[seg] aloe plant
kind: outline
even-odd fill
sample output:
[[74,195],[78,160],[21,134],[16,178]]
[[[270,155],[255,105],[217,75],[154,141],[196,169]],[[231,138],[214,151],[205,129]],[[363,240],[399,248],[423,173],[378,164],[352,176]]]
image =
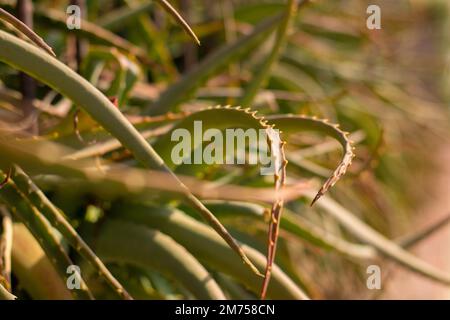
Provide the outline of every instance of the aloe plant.
[[[0,20],[6,28],[0,31],[0,153],[0,218],[5,222],[0,229],[0,299],[132,299],[179,298],[210,299],[246,298],[293,299],[358,297],[358,292],[344,292],[337,281],[351,281],[358,290],[365,290],[365,265],[392,262],[447,287],[450,283],[448,274],[407,251],[449,222],[448,216],[420,232],[408,231],[405,237],[396,237],[419,196],[411,177],[411,170],[425,170],[433,159],[424,142],[446,138],[448,126],[440,101],[411,94],[412,87],[427,90],[402,63],[369,54],[373,45],[393,42],[395,32],[374,39],[369,31],[358,27],[357,18],[338,4],[295,0],[266,2],[238,1],[217,11],[205,9],[212,4],[191,0],[196,16],[181,11],[172,0],[140,1],[87,2],[81,30],[67,30],[65,8],[58,1],[34,1],[34,28],[14,17],[15,1],[0,1]],[[264,143],[275,165],[270,176],[260,175],[260,165],[180,164],[171,159],[175,145],[173,133],[180,129],[193,135],[200,120],[204,130],[212,129],[225,134],[229,129],[262,130],[268,139]],[[41,84],[32,97],[16,85],[16,72],[24,72]],[[80,289],[67,287],[69,265],[81,267]],[[180,63],[187,41],[197,46],[195,64]],[[39,114],[31,123],[38,130],[29,130],[23,99],[28,98],[28,106]],[[396,29],[402,20],[390,19],[387,27]],[[249,158],[254,151],[250,147],[238,150]],[[85,55],[74,42],[88,44]],[[192,152],[203,146],[192,143]],[[361,4],[350,1],[355,8]]]

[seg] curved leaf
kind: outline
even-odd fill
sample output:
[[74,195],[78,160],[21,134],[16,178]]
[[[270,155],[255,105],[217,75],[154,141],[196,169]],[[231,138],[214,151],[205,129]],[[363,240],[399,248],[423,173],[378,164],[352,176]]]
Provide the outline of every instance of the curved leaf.
[[331,177],[328,178],[312,201],[311,206],[323,195],[343,176],[350,165],[354,156],[353,147],[348,137],[349,133],[340,130],[338,125],[332,125],[326,120],[318,120],[320,119],[299,115],[276,115],[266,117],[270,122],[275,124],[279,129],[288,134],[293,134],[304,131],[312,131],[324,134],[334,138],[340,143],[344,150],[344,154],[342,160],[334,171]]
[[194,207],[227,242],[243,260],[248,267],[258,274],[259,272],[245,254],[238,244],[221,224],[174,174],[170,170],[159,156],[140,134],[127,120],[113,104],[98,90],[68,67],[49,55],[44,55],[35,47],[0,30],[0,60],[9,64],[35,77],[70,99],[78,106],[82,108],[127,147],[141,164],[166,172],[171,176],[173,183],[178,184],[185,195],[185,200]]
[[95,241],[95,247],[102,259],[109,261],[126,263],[145,268],[153,268],[169,276],[174,280],[182,283],[185,288],[190,291],[199,299],[225,299],[225,296],[218,285],[206,269],[185,249],[168,236],[159,231],[150,229],[147,227],[120,220],[109,220],[103,224],[99,233]]
[[[242,268],[242,264],[238,263],[237,259],[233,259],[233,255],[231,250],[222,239],[200,222],[175,209],[154,207],[143,205],[126,203],[122,205],[118,204],[114,206],[109,213],[114,217],[118,217],[159,230],[169,235],[176,241],[183,244],[188,250],[200,260],[222,272],[228,274],[254,292],[260,294],[260,278],[246,268]],[[277,266],[275,265],[272,271],[272,281],[268,291],[268,297],[276,299],[307,299],[307,295]],[[244,245],[242,246],[246,253],[258,267],[263,268],[266,264],[266,259],[262,254],[248,246]]]

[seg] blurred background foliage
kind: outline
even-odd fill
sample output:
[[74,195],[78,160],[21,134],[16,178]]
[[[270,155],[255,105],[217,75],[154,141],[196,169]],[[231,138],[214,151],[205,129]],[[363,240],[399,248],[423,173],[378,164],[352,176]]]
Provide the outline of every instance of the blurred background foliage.
[[[194,112],[213,105],[242,105],[265,115],[292,114],[314,116],[340,125],[353,139],[356,156],[346,175],[315,206],[310,207],[311,196],[334,170],[343,155],[338,144],[319,133],[302,132],[287,137],[287,189],[294,190],[285,205],[276,262],[281,269],[276,269],[268,291],[271,298],[376,298],[379,293],[366,289],[366,266],[394,261],[440,283],[449,284],[448,272],[439,271],[408,253],[406,249],[419,241],[426,231],[416,230],[411,223],[420,206],[429,200],[433,174],[439,165],[438,152],[449,147],[448,105],[450,101],[449,41],[450,9],[447,1],[360,1],[309,1],[300,5],[287,30],[285,42],[269,69],[264,68],[279,39],[275,30],[287,17],[273,18],[286,11],[287,1],[216,0],[188,0],[170,1],[191,26],[202,43],[199,47],[156,1],[122,0],[86,1],[83,8],[86,15],[80,30],[67,30],[65,11],[69,1],[33,1],[34,30],[53,48],[57,57],[102,91],[157,149],[158,142],[166,127],[184,116],[183,112]],[[258,298],[261,279],[249,273],[239,259],[201,218],[172,192],[163,180],[156,180],[153,190],[125,189],[108,182],[85,181],[49,174],[35,163],[19,162],[36,184],[91,246],[112,273],[135,299],[216,298]],[[1,124],[26,140],[35,135],[38,141],[55,142],[87,153],[77,155],[98,164],[105,160],[125,168],[140,167],[129,152],[112,142],[108,133],[69,100],[40,82],[28,98],[17,70],[1,63],[0,110]],[[212,182],[212,186],[199,196],[236,239],[245,244],[245,251],[258,267],[263,268],[267,242],[267,207],[271,200],[254,194],[270,189],[274,182],[261,176],[253,166],[229,166],[181,165],[174,170],[178,174],[197,178],[191,189],[201,189],[200,180]],[[20,298],[71,298],[48,250],[31,238],[14,213],[21,206],[5,187],[1,196],[3,211],[13,213],[12,281],[4,285]],[[95,298],[118,298],[64,237],[51,229],[68,258],[81,267],[84,280]],[[368,30],[366,26],[368,4],[378,4],[382,11],[382,30]],[[0,6],[15,15],[17,1],[0,1]],[[254,98],[248,93],[262,70],[264,79],[258,86]],[[135,176],[125,170],[122,179]],[[28,205],[38,211],[40,207],[32,201]],[[2,164],[6,176],[8,165]]]

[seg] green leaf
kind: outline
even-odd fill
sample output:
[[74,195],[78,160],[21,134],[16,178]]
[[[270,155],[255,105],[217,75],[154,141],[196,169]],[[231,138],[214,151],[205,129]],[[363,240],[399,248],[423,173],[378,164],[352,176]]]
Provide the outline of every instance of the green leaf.
[[[261,287],[261,278],[257,276],[247,268],[243,268],[241,263],[233,257],[232,251],[221,238],[206,226],[196,220],[177,210],[169,208],[161,208],[137,204],[125,203],[127,204],[118,204],[111,209],[111,216],[146,225],[151,228],[159,230],[170,236],[176,241],[180,243],[201,261],[209,266],[222,272],[228,274],[254,292],[259,294]],[[307,299],[307,296],[276,264],[273,269],[272,281],[268,293],[268,297],[275,299]],[[259,268],[264,268],[266,262],[266,258],[256,250],[244,244],[242,247],[246,253]]]
[[172,172],[154,150],[113,104],[98,90],[68,67],[51,56],[43,54],[40,50],[25,42],[0,30],[0,60],[7,63],[40,80],[70,99],[78,106],[82,108],[132,152],[136,159],[144,165],[168,173],[175,184],[179,185],[185,196],[185,201],[194,207],[227,242],[243,260],[248,267],[258,274],[259,272],[241,249],[238,243],[233,239],[222,225]]
[[185,101],[195,93],[196,89],[217,73],[224,69],[233,61],[242,57],[263,40],[265,35],[273,30],[282,18],[283,14],[277,14],[267,19],[255,27],[253,32],[236,40],[222,47],[211,54],[195,66],[178,81],[162,92],[159,98],[147,108],[147,113],[156,114],[161,114],[174,109],[181,103]]
[[148,268],[155,269],[166,275],[175,281],[181,283],[186,289],[190,291],[199,299],[224,299],[225,297],[221,289],[206,269],[184,248],[168,236],[159,231],[150,229],[145,226],[119,220],[110,220],[103,224],[98,236],[95,241],[95,247],[102,259],[106,261],[126,263],[143,268]]

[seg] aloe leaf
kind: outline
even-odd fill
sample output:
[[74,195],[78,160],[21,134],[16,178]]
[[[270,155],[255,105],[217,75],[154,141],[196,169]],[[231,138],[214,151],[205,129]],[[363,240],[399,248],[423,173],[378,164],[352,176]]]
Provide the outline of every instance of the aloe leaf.
[[184,19],[168,1],[164,0],[154,0],[160,5],[164,8],[164,10],[168,12],[183,28],[190,37],[200,46],[200,42],[198,38],[187,22]]
[[[152,280],[152,276],[158,272],[155,269],[147,270],[141,268],[119,263],[110,264],[109,268],[118,280],[126,286],[128,292],[137,300],[165,300],[173,298],[164,293]],[[110,295],[105,295],[102,287],[100,287],[98,295],[103,294],[102,298],[108,299]],[[95,281],[95,275],[94,273],[86,279]],[[194,298],[192,294],[188,292],[190,298]],[[168,278],[167,281],[171,281]]]
[[[282,142],[278,133],[267,122],[263,117],[257,117],[255,111],[251,111],[250,108],[243,110],[239,107],[235,108],[228,106],[223,107],[218,106],[193,113],[180,121],[174,126],[173,130],[180,128],[191,133],[195,131],[195,122],[201,121],[203,130],[207,130],[211,128],[222,130],[229,128],[233,128],[245,129],[250,128],[256,130],[265,130],[274,165],[275,197],[271,210],[271,217],[269,225],[267,263],[263,284],[261,292],[261,298],[265,297],[270,279],[271,269],[274,262],[279,228],[279,220],[281,215],[284,202],[282,191],[285,183],[287,159],[285,158],[284,147],[285,142]],[[155,145],[156,150],[158,150],[165,162],[175,167],[170,156],[176,142],[172,141],[171,133],[160,138]],[[192,151],[199,147],[193,140]]]
[[[190,217],[178,210],[167,208],[152,207],[144,205],[125,203],[127,204],[117,204],[112,208],[110,213],[112,217],[118,217],[159,230],[168,235],[176,241],[180,243],[202,262],[224,273],[228,274],[254,292],[260,294],[260,278],[247,268],[242,268],[242,264],[238,263],[233,257],[233,252],[222,239],[205,225]],[[275,264],[272,271],[272,276],[271,285],[268,291],[268,297],[276,299],[307,299],[307,295]],[[266,259],[261,253],[246,245],[242,246],[246,253],[259,268],[264,268],[266,264]]]
[[174,63],[172,58],[171,53],[165,42],[161,36],[161,32],[155,25],[151,19],[147,16],[139,16],[136,24],[139,30],[142,35],[142,41],[146,44],[149,55],[155,59],[156,63],[162,67],[166,73],[167,79],[161,75],[161,72],[156,72],[151,68],[152,75],[157,79],[161,79],[167,82],[168,80],[173,81],[178,78],[178,71]]
[[427,227],[417,232],[412,233],[396,239],[396,243],[402,247],[409,248],[415,245],[425,239],[450,223],[450,214],[445,215],[447,216],[443,216],[443,217]]
[[[298,150],[295,155],[297,159],[304,158],[308,158],[325,154],[336,151],[341,147],[340,143],[335,140],[332,140],[321,143],[312,145],[310,147],[306,147]],[[369,138],[367,134],[362,130],[357,131],[353,132],[347,138],[355,144],[355,145],[360,143],[364,141]],[[293,157],[292,153],[290,156]]]
[[289,155],[287,158],[291,166],[296,168],[300,168],[303,170],[319,177],[327,179],[328,177],[332,175],[333,171],[320,165],[319,165],[312,161],[307,160],[302,158]]
[[55,56],[55,54],[50,46],[47,45],[44,40],[40,37],[30,28],[24,23],[0,7],[0,19],[11,24],[24,35],[38,46],[44,50],[51,55]]
[[60,232],[73,248],[79,252],[81,256],[88,260],[98,273],[115,291],[118,295],[124,299],[132,299],[123,287],[114,277],[91,249],[78,234],[69,222],[65,219],[63,215],[25,173],[23,170],[16,166],[14,172],[12,179],[19,190],[36,208],[40,208],[40,211],[51,224]]
[[[97,159],[72,161],[73,150],[65,148],[57,144],[41,141],[25,141],[15,140],[11,143],[0,140],[0,145],[4,153],[0,163],[7,166],[11,163],[16,163],[29,172],[35,174],[46,174],[52,176],[38,178],[39,185],[80,189],[110,198],[117,198],[126,193],[133,197],[144,199],[150,194],[155,194],[155,191],[164,191],[183,201],[184,190],[177,184],[172,184],[170,175],[159,171],[128,168],[106,162],[99,164]],[[179,176],[182,182],[199,197],[207,199],[243,200],[272,203],[276,198],[272,188],[257,188],[234,185],[218,185],[214,183],[209,183],[190,176]],[[296,184],[283,189],[282,193],[286,200],[296,200],[307,188],[307,184]],[[58,179],[55,175],[64,177],[64,180]]]
[[127,5],[111,13],[110,17],[104,17],[99,21],[99,25],[108,29],[128,26],[137,29],[138,34],[146,46],[149,57],[155,61],[155,67],[149,70],[155,80],[166,82],[168,80],[172,81],[177,78],[178,72],[173,60],[169,49],[164,39],[165,33],[157,27],[149,16],[144,13],[153,6],[152,2],[140,4],[136,4],[132,1],[125,1]]
[[267,292],[269,283],[271,276],[273,264],[274,264],[277,245],[279,235],[280,221],[285,199],[282,194],[286,179],[286,172],[287,162],[284,149],[286,142],[281,141],[280,134],[271,128],[269,130],[269,140],[271,152],[274,160],[274,168],[275,172],[274,176],[275,180],[275,191],[276,199],[272,205],[270,215],[268,238],[267,263],[265,273],[265,277],[261,291],[261,299],[265,299]]
[[[54,231],[49,223],[41,213],[33,206],[27,200],[24,196],[17,188],[13,182],[9,181],[1,191],[0,196],[4,203],[6,203],[13,215],[19,218],[26,226],[38,241],[47,255],[52,258],[50,260],[58,273],[60,278],[65,282],[67,275],[66,270],[73,263],[68,255],[57,239]],[[76,298],[85,299],[91,299],[93,298],[87,286],[82,279],[80,290],[73,290],[72,293]],[[0,172],[0,177],[5,177]]]
[[[346,209],[329,197],[324,197],[317,205],[318,207],[326,212],[336,219],[339,223],[360,240],[373,246],[383,255],[405,267],[435,281],[448,285],[450,285],[450,276],[446,273],[439,270],[404,250],[394,242],[387,239],[382,235],[361,221]],[[307,197],[311,199],[314,197],[310,192]]]
[[320,189],[316,196],[312,201],[312,205],[326,193],[345,173],[347,169],[351,164],[354,154],[353,152],[354,148],[348,138],[348,133],[340,130],[338,125],[332,125],[325,120],[321,120],[304,116],[292,115],[277,115],[266,117],[270,122],[275,124],[279,129],[288,134],[297,133],[303,131],[315,131],[329,136],[335,139],[340,143],[344,150],[343,158],[334,171],[331,177],[329,177]]
[[124,6],[119,8],[112,11],[106,15],[99,18],[96,22],[96,24],[106,29],[113,30],[119,29],[125,25],[129,22],[133,21],[139,16],[149,11],[154,7],[153,1],[147,1],[136,5]]
[[6,290],[2,284],[0,284],[0,300],[15,300],[18,298],[12,294],[8,291]]
[[240,22],[249,23],[256,23],[271,15],[275,12],[282,11],[286,6],[285,2],[278,1],[276,2],[254,2],[243,3],[239,6],[235,6],[234,11],[234,15],[236,20]]
[[[283,216],[281,217],[280,226],[281,229],[294,235],[316,246],[325,250],[333,250],[350,258],[363,259],[375,259],[377,255],[376,250],[370,246],[352,243],[334,235],[304,219],[301,216],[293,214],[290,210],[285,209]],[[251,219],[255,221],[263,221],[265,207],[256,204],[234,201],[213,200],[204,202],[206,206],[215,212],[218,217],[226,219],[228,217],[232,218],[239,217],[243,217]]]
[[[289,0],[286,6],[285,13],[278,28],[274,44],[268,56],[261,67],[259,67],[255,76],[251,80],[249,85],[245,89],[243,97],[240,99],[239,104],[246,107],[251,106],[255,97],[260,89],[264,87],[273,66],[275,64],[286,41],[287,34],[292,21],[296,14],[300,0]],[[308,1],[302,1],[302,4],[306,3]]]
[[90,78],[92,74],[89,70],[92,70],[92,65],[96,65],[99,61],[102,63],[112,62],[117,66],[118,70],[109,88],[106,93],[107,96],[112,97],[118,97],[118,106],[123,106],[125,103],[131,90],[142,75],[142,71],[139,65],[129,56],[124,55],[115,48],[101,47],[95,47],[91,46],[89,52],[83,60],[82,73]]
[[153,102],[147,109],[147,113],[158,114],[164,113],[173,109],[194,94],[196,89],[206,82],[209,78],[227,67],[229,63],[245,55],[253,48],[262,41],[264,36],[271,31],[282,18],[283,14],[277,14],[267,19],[255,27],[253,32],[236,40],[222,47],[208,56],[204,60],[194,67],[179,80],[163,92],[161,94],[157,101]]
[[240,284],[236,283],[233,279],[226,275],[219,273],[218,272],[215,276],[220,286],[226,291],[227,295],[228,296],[233,300],[255,300],[255,296],[253,295],[249,292],[244,289]]
[[[1,228],[0,235],[0,284],[4,285],[8,291],[11,289],[11,254],[13,238],[13,223],[11,215],[8,210],[4,207],[0,205],[0,224]],[[1,190],[1,184],[0,187]]]
[[[71,30],[76,34],[82,37],[90,39],[97,42],[113,46],[128,53],[135,55],[140,58],[144,62],[149,63],[147,55],[145,51],[121,37],[93,23],[82,19],[82,28]],[[66,21],[67,17],[65,13],[49,8],[43,8],[39,6],[35,8],[35,12],[37,20],[44,20],[48,22],[52,25],[63,30],[67,30]]]
[[[302,116],[273,116],[267,118],[279,128],[288,133],[297,133],[303,130],[313,130],[325,133],[337,139],[342,145],[345,152],[343,158],[331,177],[325,182],[310,205],[312,205],[331,187],[344,175],[354,156],[353,152],[353,148],[348,138],[348,133],[341,131],[337,125],[333,126],[324,121],[319,120]],[[281,216],[281,209],[283,205],[283,199],[281,196],[271,209],[271,221],[269,229],[269,239],[268,262],[266,273],[266,279],[263,285],[261,296],[263,299],[267,290],[268,282],[270,278],[270,269],[274,259],[279,229],[279,224]],[[276,175],[277,191],[283,187],[286,176],[286,167],[287,161],[285,157],[283,148],[285,141],[281,145],[282,156],[279,156],[278,159],[282,159],[283,163],[280,167],[281,169],[280,173]]]
[[110,220],[103,225],[99,234],[95,241],[96,249],[103,260],[130,264],[144,268],[148,268],[155,269],[168,276],[174,280],[181,283],[186,289],[190,291],[199,299],[225,299],[223,292],[207,270],[185,249],[168,236],[159,231],[150,229],[148,227],[118,220]]
[[[359,244],[350,242],[333,234],[319,226],[305,219],[300,215],[295,214],[286,208],[280,223],[281,229],[309,242],[310,243],[325,250],[333,250],[350,258],[366,260],[375,260],[379,255],[379,251],[374,247],[369,244]],[[204,202],[209,209],[215,212],[216,216],[223,219],[241,217],[261,222],[264,216],[265,208],[258,204],[236,201],[209,200]],[[394,242],[399,246],[405,249],[410,248],[419,242],[425,239],[450,223],[450,215],[446,215],[429,226],[417,232],[411,233],[396,239]]]
[[13,227],[13,234],[12,263],[14,273],[20,284],[30,295],[34,299],[46,299],[69,300],[73,299],[72,293],[67,288],[66,282],[61,278],[50,260],[50,257],[45,254],[38,242],[23,224],[19,223],[15,223]]
[[[172,132],[178,129],[184,129],[191,133],[194,133],[194,123],[199,120],[202,124],[202,129],[207,130],[212,128],[222,130],[229,128],[264,130],[268,131],[271,127],[268,125],[263,116],[258,116],[256,111],[253,111],[249,108],[243,109],[239,107],[225,106],[211,107],[195,112],[189,114],[174,123],[170,131],[157,139],[154,145],[155,149],[164,161],[170,168],[174,169],[178,166],[172,161],[171,152],[178,142],[172,140]],[[197,147],[192,140],[191,146],[193,151]]]
[[[104,155],[113,151],[121,148],[122,144],[116,139],[112,138],[105,141],[99,142],[95,144],[73,152],[65,157],[67,159],[78,160],[95,157]],[[158,128],[146,130],[141,132],[142,138],[148,139],[156,137],[165,134],[171,128],[167,126]]]
[[[12,294],[11,287],[11,257],[13,237],[13,224],[11,215],[5,207],[0,206],[0,224],[1,228],[0,235],[0,300],[14,300],[17,298]],[[0,188],[1,190],[1,183]]]
[[112,103],[94,87],[88,82],[62,63],[48,55],[44,55],[35,47],[0,30],[0,60],[38,79],[69,98],[78,106],[82,108],[88,113],[132,152],[136,159],[146,166],[161,170],[169,174],[171,178],[183,191],[187,203],[191,204],[227,242],[243,260],[248,267],[258,274],[259,272],[247,257],[238,244],[221,224],[190,191],[170,170],[155,151]]

